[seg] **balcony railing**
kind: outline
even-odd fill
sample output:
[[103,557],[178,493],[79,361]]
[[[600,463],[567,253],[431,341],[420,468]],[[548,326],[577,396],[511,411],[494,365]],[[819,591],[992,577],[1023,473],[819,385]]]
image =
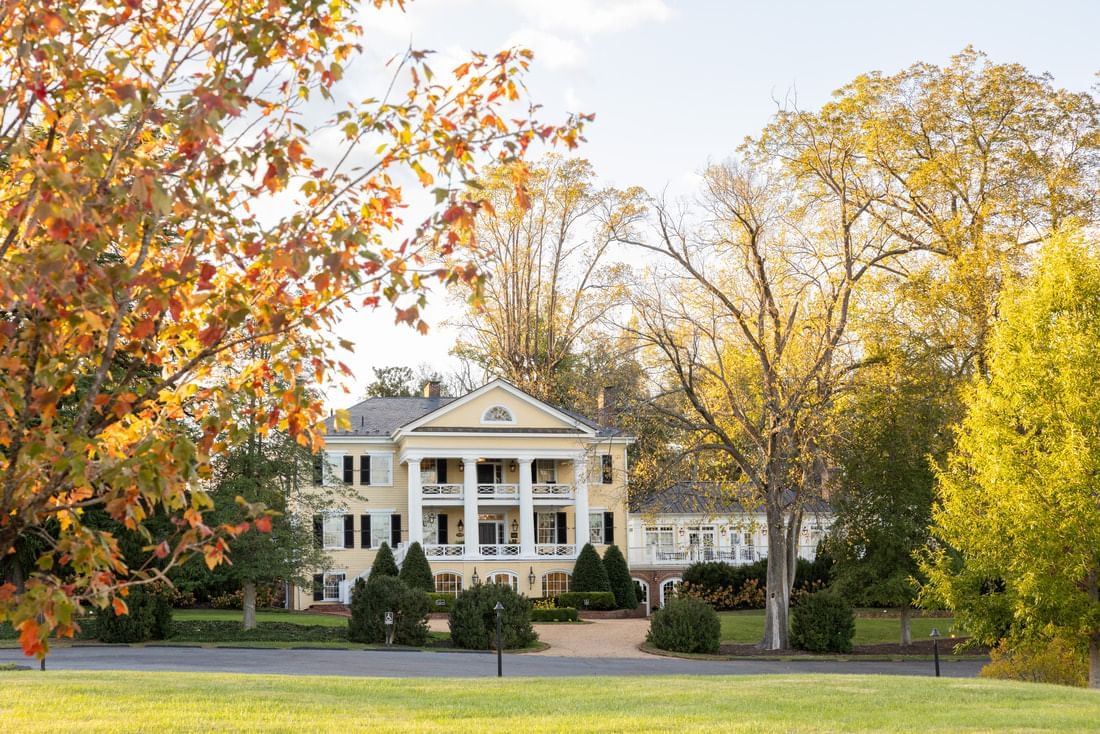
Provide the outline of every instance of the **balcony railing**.
[[[768,557],[768,545],[740,545],[727,547],[679,546],[661,546],[652,545],[641,547],[629,547],[628,560],[630,565],[657,566],[682,566],[698,561],[721,561],[734,565],[745,565]],[[816,545],[798,545],[798,557],[813,561],[816,553]]]
[[477,493],[479,498],[504,498],[508,499],[518,497],[518,485],[514,484],[479,484],[477,487]]
[[464,553],[465,546],[461,544],[425,544],[424,549],[426,557],[461,557]]
[[572,498],[574,494],[573,486],[568,484],[544,483],[532,484],[532,496],[535,498]]
[[536,555],[540,556],[555,557],[572,557],[576,555],[576,546],[573,544],[537,544],[535,547]]
[[463,484],[426,484],[421,487],[421,496],[427,498],[463,499]]
[[487,557],[511,557],[520,555],[520,546],[517,544],[483,544],[478,546],[480,555]]

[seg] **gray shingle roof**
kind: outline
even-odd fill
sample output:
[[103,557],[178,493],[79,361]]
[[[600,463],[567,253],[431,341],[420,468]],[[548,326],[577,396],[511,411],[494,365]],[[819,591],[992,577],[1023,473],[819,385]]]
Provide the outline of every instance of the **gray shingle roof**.
[[[361,401],[348,409],[351,421],[351,430],[334,431],[334,416],[329,416],[324,422],[326,436],[355,436],[388,437],[396,430],[432,412],[456,399],[451,397],[430,398],[418,397],[375,397]],[[519,427],[480,427],[468,427],[426,428],[417,430],[488,433],[556,433],[575,434],[581,432],[576,428],[534,429]],[[584,416],[569,410],[554,406],[558,410],[596,431],[598,437],[607,438],[627,435],[622,429],[601,425]]]
[[[743,486],[729,483],[684,481],[675,483],[652,496],[630,499],[630,512],[645,514],[651,513],[719,515],[758,512],[763,510],[759,497]],[[827,513],[832,510],[826,501],[816,498],[805,502],[804,509],[809,512]],[[788,504],[793,500],[794,492],[786,491],[783,503]]]
[[454,398],[445,397],[435,398],[413,397],[374,397],[362,401],[348,408],[351,421],[351,431],[334,431],[334,420],[332,416],[325,419],[325,435],[348,435],[388,437],[397,429],[453,401]]

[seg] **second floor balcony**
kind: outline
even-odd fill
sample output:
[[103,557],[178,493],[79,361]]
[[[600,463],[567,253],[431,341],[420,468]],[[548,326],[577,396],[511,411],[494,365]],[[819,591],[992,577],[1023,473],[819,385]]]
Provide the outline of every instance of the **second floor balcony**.
[[[465,500],[465,485],[457,483],[429,483],[421,485],[421,496],[424,501],[429,502],[457,503]],[[576,495],[572,484],[539,483],[531,485],[531,494],[534,501],[541,500],[555,502],[573,500]],[[518,501],[520,493],[520,485],[515,483],[477,483],[476,488],[478,498],[484,500],[509,500]]]

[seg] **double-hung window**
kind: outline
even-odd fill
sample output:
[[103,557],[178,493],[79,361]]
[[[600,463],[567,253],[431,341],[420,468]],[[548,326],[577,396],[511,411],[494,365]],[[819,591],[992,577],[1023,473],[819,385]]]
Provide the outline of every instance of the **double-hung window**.
[[370,513],[370,528],[371,548],[379,548],[383,542],[391,544],[391,513]]
[[340,600],[340,585],[346,578],[346,573],[326,573],[324,576],[324,585],[323,590],[324,600]]
[[658,553],[672,553],[675,549],[673,526],[647,526],[644,528],[645,542],[647,547],[656,547]]
[[557,484],[557,464],[556,460],[550,459],[536,459],[534,463],[534,483],[539,484]]
[[540,512],[536,514],[538,519],[537,536],[537,544],[554,544],[558,542],[557,523],[557,514],[554,512]]
[[600,457],[600,476],[601,484],[613,484],[613,465],[612,456],[609,454],[602,454]]
[[345,524],[344,515],[340,514],[327,514],[323,516],[323,545],[325,549],[345,548],[344,536]]
[[589,517],[589,542],[593,544],[600,544],[604,543],[604,534],[605,530],[604,521],[604,512],[590,512]]
[[[359,481],[362,486],[392,486],[392,466],[393,458],[391,453],[383,454],[365,454],[360,456],[359,472],[360,476]],[[345,471],[345,478],[349,473]]]

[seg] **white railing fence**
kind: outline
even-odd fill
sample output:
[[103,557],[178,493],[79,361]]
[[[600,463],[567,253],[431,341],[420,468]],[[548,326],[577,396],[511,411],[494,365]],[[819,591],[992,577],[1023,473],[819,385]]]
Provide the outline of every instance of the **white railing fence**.
[[464,554],[465,546],[461,544],[425,544],[424,549],[426,557],[460,557]]
[[517,544],[481,544],[479,547],[479,554],[486,557],[512,557],[520,555],[520,546]]
[[479,484],[477,487],[478,496],[483,498],[488,497],[513,497],[518,496],[518,485],[514,484]]
[[574,557],[576,554],[576,544],[537,544],[535,547],[536,555],[540,556],[557,557]]

